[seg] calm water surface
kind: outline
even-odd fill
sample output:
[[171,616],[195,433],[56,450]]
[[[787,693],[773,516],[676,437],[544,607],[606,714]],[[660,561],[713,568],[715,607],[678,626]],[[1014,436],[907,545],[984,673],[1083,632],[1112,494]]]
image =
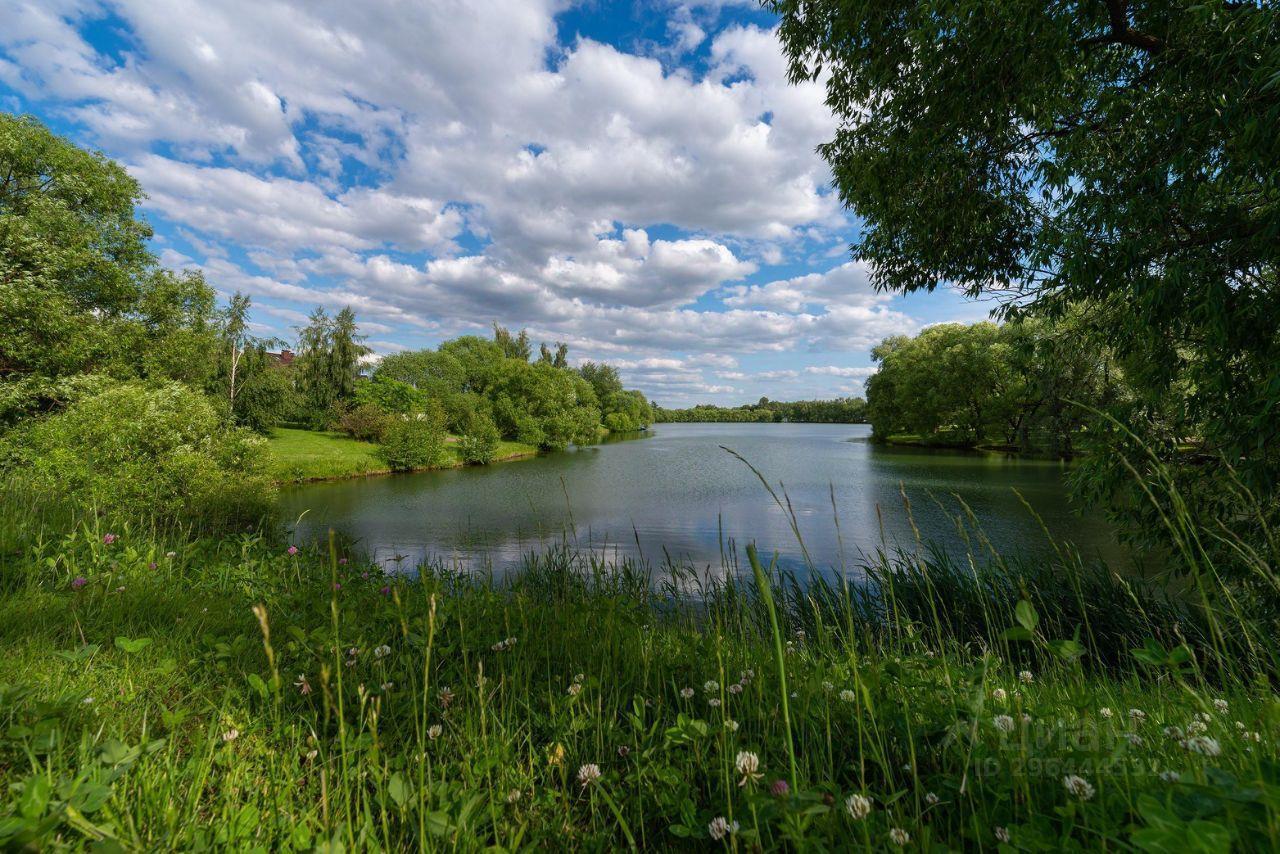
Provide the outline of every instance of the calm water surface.
[[659,565],[665,556],[719,570],[723,554],[737,554],[745,567],[744,544],[754,540],[764,555],[778,552],[781,564],[800,570],[806,566],[788,519],[748,468],[718,446],[730,447],[752,463],[790,501],[811,560],[823,572],[852,564],[882,543],[909,545],[914,542],[901,491],[910,499],[913,517],[923,539],[962,553],[966,546],[954,519],[961,511],[957,495],[974,511],[990,541],[1005,554],[1044,554],[1049,548],[1043,531],[1015,494],[1015,488],[1032,505],[1056,538],[1073,541],[1084,553],[1119,554],[1109,530],[1099,519],[1079,516],[1068,506],[1061,463],[1000,455],[883,447],[867,443],[867,425],[747,424],[659,424],[642,437],[492,466],[304,485],[289,490],[281,499],[286,519],[301,517],[298,539],[321,537],[331,527],[354,540],[376,560],[406,570],[430,556],[471,568],[512,566],[524,554],[567,538],[609,556],[639,556]]

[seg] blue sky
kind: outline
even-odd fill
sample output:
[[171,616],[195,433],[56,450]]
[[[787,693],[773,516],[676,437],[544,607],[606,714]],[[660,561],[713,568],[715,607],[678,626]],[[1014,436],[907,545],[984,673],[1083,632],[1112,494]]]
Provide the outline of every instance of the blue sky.
[[882,338],[940,321],[981,319],[987,311],[947,291],[904,298],[877,293],[847,251],[859,224],[830,191],[830,174],[813,149],[834,130],[820,83],[790,86],[768,15],[754,3],[731,0],[436,0],[426,3],[253,0],[0,0],[0,108],[36,115],[59,132],[124,162],[150,195],[143,211],[155,228],[155,249],[166,266],[201,269],[219,293],[249,292],[259,333],[290,339],[310,308],[352,306],[377,353],[429,346],[459,334],[485,332],[493,321],[528,329],[535,340],[568,342],[574,359],[604,359],[620,365],[625,380],[666,405],[823,397],[858,393],[870,368],[869,349]]

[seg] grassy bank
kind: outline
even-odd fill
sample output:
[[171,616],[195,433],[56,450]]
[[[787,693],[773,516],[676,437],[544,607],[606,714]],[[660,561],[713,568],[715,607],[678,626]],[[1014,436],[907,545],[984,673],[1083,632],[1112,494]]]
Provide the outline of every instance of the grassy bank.
[[[466,579],[428,566],[420,582],[385,577],[350,554],[285,547],[253,535],[187,543],[86,525],[54,538],[29,519],[6,533],[6,571],[0,593],[0,847],[85,848],[97,842],[141,850],[612,849],[681,846],[823,850],[865,846],[1045,850],[1092,848],[1182,850],[1271,849],[1280,843],[1279,712],[1266,656],[1224,655],[1189,610],[1072,559],[1030,571],[1000,563],[881,555],[863,592],[831,582],[806,590],[767,569],[726,583],[684,569],[664,586],[652,567],[605,564],[566,547],[528,558],[520,572],[503,579]],[[1254,627],[1241,625],[1233,635],[1249,650]]]
[[[269,448],[272,470],[276,479],[282,482],[340,479],[390,473],[391,469],[378,455],[376,445],[352,439],[340,433],[284,428],[275,428],[269,438]],[[510,441],[500,441],[495,461],[507,461],[537,455],[537,449],[532,446]],[[448,448],[453,460],[452,465],[462,465],[452,445]]]

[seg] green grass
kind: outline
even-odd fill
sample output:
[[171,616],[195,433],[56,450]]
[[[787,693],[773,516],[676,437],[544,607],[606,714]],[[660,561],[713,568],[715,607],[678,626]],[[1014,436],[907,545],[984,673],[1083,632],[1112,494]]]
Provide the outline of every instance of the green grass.
[[[337,479],[389,473],[391,468],[378,456],[376,444],[354,440],[340,433],[284,428],[275,428],[269,438],[268,448],[274,477],[281,482]],[[503,440],[499,445],[495,462],[536,455],[537,449],[532,446]],[[456,453],[451,446],[453,465],[457,465]]]
[[[435,565],[419,581],[385,577],[353,555],[304,548],[295,554],[261,535],[170,543],[122,528],[111,543],[96,523],[45,532],[31,510],[11,501],[0,514],[7,564],[0,591],[0,848],[78,849],[111,842],[129,850],[480,850],[599,850],[724,845],[741,849],[834,850],[891,846],[891,831],[908,833],[911,847],[994,850],[1005,833],[1019,849],[1268,850],[1280,845],[1280,706],[1271,687],[1273,661],[1223,654],[1191,624],[1186,609],[1069,557],[1024,572],[1000,560],[878,555],[864,590],[830,581],[806,588],[766,567],[722,581],[681,568],[606,563],[565,546],[532,557],[506,580],[462,578]],[[710,836],[717,817],[738,828],[718,844]],[[846,807],[855,794],[869,799],[869,813]],[[1238,625],[1242,648],[1258,627]]]

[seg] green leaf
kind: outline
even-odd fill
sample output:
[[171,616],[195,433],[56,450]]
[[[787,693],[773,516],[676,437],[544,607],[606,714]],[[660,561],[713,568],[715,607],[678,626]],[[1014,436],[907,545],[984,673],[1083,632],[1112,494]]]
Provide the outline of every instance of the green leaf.
[[1079,641],[1072,639],[1063,639],[1049,642],[1048,646],[1051,651],[1061,659],[1069,661],[1073,661],[1083,657],[1086,653],[1086,649]]
[[78,788],[69,799],[69,804],[83,814],[90,814],[98,810],[112,795],[111,787],[97,784],[87,784]]
[[1039,621],[1039,616],[1030,602],[1024,599],[1019,601],[1015,608],[1015,617],[1018,623],[1028,632],[1034,632],[1038,625]]
[[24,818],[33,819],[39,818],[44,813],[50,798],[51,786],[47,777],[41,776],[36,776],[29,779],[25,785],[18,803],[18,810]]
[[247,682],[261,698],[266,699],[269,692],[266,684],[263,679],[256,674],[252,673],[246,675]]
[[139,652],[151,644],[152,640],[147,637],[132,639],[122,636],[117,636],[114,642],[116,647],[120,650],[128,654],[134,654]]
[[402,776],[397,772],[392,774],[388,782],[387,789],[388,793],[397,806],[403,808],[408,801],[411,793],[408,786]]

